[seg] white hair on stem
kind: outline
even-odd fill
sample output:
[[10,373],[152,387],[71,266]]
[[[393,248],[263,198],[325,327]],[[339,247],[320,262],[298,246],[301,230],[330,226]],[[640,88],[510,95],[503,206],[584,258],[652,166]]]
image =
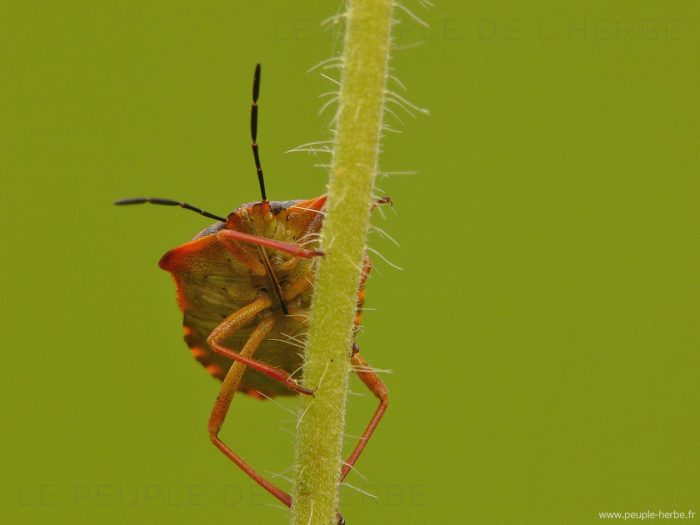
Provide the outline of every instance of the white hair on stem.
[[431,27],[427,23],[402,4],[398,2],[394,2],[394,6],[401,11],[418,24],[426,28]]
[[341,483],[341,487],[346,487],[356,491],[360,493],[361,494],[374,499],[378,499],[380,498],[376,495],[359,488],[351,484],[344,481]]

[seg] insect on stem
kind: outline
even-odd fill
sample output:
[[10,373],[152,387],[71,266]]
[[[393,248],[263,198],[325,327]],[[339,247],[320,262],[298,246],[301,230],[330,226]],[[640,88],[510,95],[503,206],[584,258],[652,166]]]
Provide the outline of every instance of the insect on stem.
[[[115,201],[117,205],[153,204],[183,208],[218,221],[198,234],[190,241],[170,250],[160,258],[158,266],[174,275],[179,306],[182,312],[184,339],[194,358],[213,376],[222,382],[210,415],[207,428],[210,440],[229,460],[285,506],[292,507],[292,496],[263,476],[223,441],[219,434],[235,395],[246,395],[256,398],[298,395],[315,396],[316,386],[329,381],[330,375],[323,373],[318,381],[309,383],[312,387],[302,386],[294,376],[302,367],[303,357],[295,347],[304,347],[309,326],[308,318],[316,281],[317,265],[314,259],[325,254],[320,248],[320,237],[325,228],[326,194],[313,198],[268,202],[257,144],[258,104],[260,89],[261,67],[257,63],[254,75],[250,123],[252,146],[262,201],[242,204],[224,218],[181,201],[151,197],[128,198]],[[379,404],[347,460],[341,464],[339,459],[333,478],[341,483],[361,454],[386,409],[388,401],[386,387],[360,354],[358,345],[353,345],[352,356],[348,356],[348,341],[344,341],[335,356],[345,374],[352,369],[377,399]],[[355,298],[345,302],[352,319],[352,338],[360,327],[364,298],[364,284],[371,265],[363,241],[358,244],[358,254],[363,262],[359,282],[354,282],[350,294]],[[327,510],[333,523],[345,524],[333,500]],[[389,202],[388,198],[378,199],[372,207]],[[354,216],[367,215],[364,204]],[[307,407],[310,418],[317,403]],[[331,309],[348,297],[344,293],[341,300],[335,301]]]

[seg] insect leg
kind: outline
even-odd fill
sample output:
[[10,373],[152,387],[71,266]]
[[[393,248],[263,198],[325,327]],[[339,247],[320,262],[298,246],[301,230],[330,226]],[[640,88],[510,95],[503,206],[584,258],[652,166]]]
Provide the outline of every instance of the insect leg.
[[[208,427],[210,437],[215,446],[235,464],[257,483],[288,507],[291,505],[291,496],[287,493],[263,477],[238,455],[229,448],[218,436],[221,427],[229,410],[234,395],[237,390],[246,367],[242,362],[234,362],[230,368],[224,380],[210,416]],[[252,357],[271,330],[278,319],[274,317],[267,317],[260,322],[253,331],[239,354],[246,357]]]
[[361,454],[372,434],[386,411],[388,404],[388,395],[386,387],[379,377],[376,372],[372,371],[365,360],[360,356],[359,351],[355,352],[356,346],[353,349],[354,353],[351,362],[355,372],[362,381],[369,389],[380,401],[379,405],[354,449],[343,466],[341,471],[340,480],[343,481]]
[[229,229],[222,229],[216,234],[219,241],[223,243],[237,241],[267,247],[281,251],[297,257],[310,258],[324,254],[321,250],[307,250],[294,243],[288,243],[276,240],[245,233]]
[[381,205],[389,204],[389,205],[393,206],[393,201],[391,197],[390,196],[387,196],[379,198],[371,205],[370,210],[372,210]]
[[250,253],[236,241],[227,236],[223,236],[218,239],[221,245],[249,269],[254,275],[263,276],[267,274],[265,267],[254,255]]
[[[292,378],[288,372],[252,358],[234,350],[223,346],[221,343],[244,325],[240,320],[242,310],[249,309],[254,305],[260,301],[264,301],[265,307],[257,310],[253,315],[270,306],[272,302],[269,297],[265,296],[255,301],[254,303],[235,312],[225,319],[215,328],[211,332],[207,339],[208,344],[212,350],[228,358],[258,371],[287,386],[291,389],[297,392],[309,395],[313,395],[313,390],[308,389],[300,385]],[[249,321],[252,317],[247,318]]]
[[304,275],[293,281],[287,285],[283,291],[283,299],[286,301],[290,301],[308,289],[313,285],[314,275],[310,274],[311,275]]

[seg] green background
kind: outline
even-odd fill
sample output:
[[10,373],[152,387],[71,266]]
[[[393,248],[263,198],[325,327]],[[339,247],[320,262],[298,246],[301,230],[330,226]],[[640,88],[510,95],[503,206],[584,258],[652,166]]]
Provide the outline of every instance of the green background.
[[[376,257],[360,344],[373,366],[389,370],[390,408],[377,433],[349,482],[378,501],[344,488],[342,509],[349,523],[597,523],[601,511],[700,511],[698,367],[699,76],[698,67],[700,8],[697,1],[536,2],[450,0],[425,11],[414,1],[407,5],[432,26],[425,30],[402,15],[392,64],[411,102],[430,108],[431,116],[387,121],[405,133],[386,137],[381,163],[384,170],[418,172],[387,177],[378,186],[395,200],[394,211],[373,220],[400,242],[400,249],[374,235],[370,245],[403,269],[399,272]],[[305,142],[326,139],[332,110],[317,116],[330,82],[306,70],[339,49],[337,35],[319,25],[339,7],[337,2],[13,2],[0,7],[0,169],[3,191],[2,306],[3,331],[0,520],[4,523],[285,523],[288,515],[210,445],[205,426],[218,385],[187,355],[170,277],[155,266],[159,257],[209,224],[208,220],[179,210],[151,207],[115,208],[115,198],[150,195],[183,199],[222,215],[259,196],[247,136],[253,63],[263,62],[260,141],[269,194],[274,199],[311,197],[324,192],[326,158],[283,152]],[[296,399],[267,403],[238,397],[222,435],[260,470],[290,476]],[[351,397],[348,433],[357,436],[376,403],[368,396]]]

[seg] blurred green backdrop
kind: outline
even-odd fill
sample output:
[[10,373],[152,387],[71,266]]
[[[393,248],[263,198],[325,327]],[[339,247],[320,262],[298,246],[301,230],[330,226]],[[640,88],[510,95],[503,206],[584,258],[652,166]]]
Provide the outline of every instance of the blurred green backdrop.
[[[597,523],[599,511],[699,511],[698,280],[699,5],[697,1],[535,2],[449,0],[428,11],[409,3],[432,27],[425,30],[402,14],[392,64],[411,101],[431,109],[431,117],[387,119],[405,133],[386,137],[382,169],[418,172],[384,178],[378,185],[395,200],[394,211],[374,222],[400,242],[400,249],[374,235],[370,244],[405,271],[397,271],[376,257],[360,344],[373,365],[390,370],[391,409],[358,466],[342,496],[347,523]],[[159,256],[209,224],[207,220],[182,211],[157,207],[115,208],[115,198],[150,195],[185,199],[221,215],[258,196],[247,133],[253,63],[263,62],[260,144],[270,197],[280,200],[314,196],[324,191],[325,172],[312,166],[328,159],[284,152],[304,142],[327,139],[331,111],[317,115],[331,82],[307,70],[339,49],[336,30],[319,24],[339,9],[337,2],[259,2],[14,2],[1,7],[0,171],[3,182],[3,407],[1,512],[3,523],[286,523],[288,514],[210,446],[205,426],[218,386],[193,360],[184,346],[171,278],[155,266]],[[260,470],[290,476],[296,399],[265,403],[239,397],[222,435]],[[348,433],[357,436],[375,405],[370,396],[351,397]]]

